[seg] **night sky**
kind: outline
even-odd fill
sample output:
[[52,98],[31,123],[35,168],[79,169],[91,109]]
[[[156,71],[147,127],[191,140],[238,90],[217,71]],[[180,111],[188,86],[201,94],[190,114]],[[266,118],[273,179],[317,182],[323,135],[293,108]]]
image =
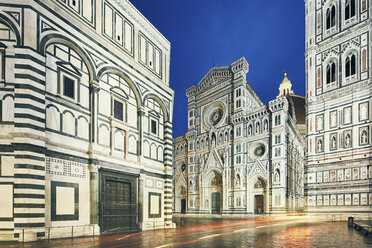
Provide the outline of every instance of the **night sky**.
[[249,71],[247,75],[247,80],[265,105],[278,95],[278,88],[283,78],[284,71],[288,71],[288,78],[292,82],[294,93],[300,95],[305,95],[305,61],[304,57],[305,47],[305,18],[304,1],[292,0],[228,0],[130,0],[137,9],[171,42],[170,87],[175,91],[173,125],[173,138],[187,133],[187,98],[184,91],[191,86],[196,85],[213,66],[213,56],[215,66],[227,66],[241,57],[245,57],[249,64]]

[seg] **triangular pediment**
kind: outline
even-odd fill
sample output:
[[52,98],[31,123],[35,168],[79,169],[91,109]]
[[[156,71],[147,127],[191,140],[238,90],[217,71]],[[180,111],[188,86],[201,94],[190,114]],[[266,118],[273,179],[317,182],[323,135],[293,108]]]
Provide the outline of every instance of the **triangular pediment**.
[[203,169],[204,172],[209,170],[210,169],[214,168],[223,169],[223,165],[222,161],[220,157],[215,149],[212,149],[210,153]]
[[198,84],[197,86],[197,90],[199,93],[204,91],[220,83],[232,78],[232,73],[229,67],[213,67],[203,78]]
[[253,176],[254,175],[258,175],[265,176],[267,173],[267,166],[263,165],[261,161],[257,160],[248,170],[248,172],[247,174],[249,178]]

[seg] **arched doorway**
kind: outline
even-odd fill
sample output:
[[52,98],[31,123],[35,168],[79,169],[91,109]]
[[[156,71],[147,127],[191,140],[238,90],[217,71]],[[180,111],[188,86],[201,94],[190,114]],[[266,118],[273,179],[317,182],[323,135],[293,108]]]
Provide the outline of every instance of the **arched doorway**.
[[263,180],[259,179],[258,178],[254,185],[253,193],[254,197],[254,214],[264,214],[265,212],[265,184]]
[[211,213],[214,214],[219,214],[221,213],[222,197],[221,193],[222,191],[222,177],[220,173],[216,172],[214,172],[214,176],[213,176],[210,184],[211,194],[211,198],[210,196],[211,202]]

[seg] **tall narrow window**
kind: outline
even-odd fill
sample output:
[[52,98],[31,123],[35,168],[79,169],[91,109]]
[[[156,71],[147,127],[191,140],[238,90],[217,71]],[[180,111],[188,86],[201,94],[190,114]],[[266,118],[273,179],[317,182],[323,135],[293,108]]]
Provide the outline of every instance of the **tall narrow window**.
[[346,77],[349,77],[350,75],[350,58],[348,57],[346,58],[345,67],[345,73]]
[[116,100],[114,100],[114,118],[119,119],[117,120],[123,121],[124,119],[124,117],[123,112],[124,114],[123,107],[124,107],[122,102],[120,102]]
[[326,80],[327,84],[328,84],[332,83],[336,81],[336,64],[335,62],[331,62],[331,63],[327,65],[326,70],[327,76],[326,74],[327,78]]
[[326,28],[327,30],[335,26],[335,24],[336,10],[334,4],[333,6],[327,9],[326,16]]
[[354,54],[352,54],[346,58],[345,65],[345,76],[348,77],[356,74],[356,58]]
[[75,80],[66,76],[63,76],[63,95],[71,98],[74,99],[75,93]]
[[334,27],[335,25],[335,17],[336,13],[335,6],[332,6],[331,11],[331,27]]
[[355,75],[356,73],[356,61],[354,53],[351,57],[351,75]]
[[331,13],[330,9],[327,9],[326,16],[326,29],[329,29],[331,26],[331,15],[330,11]]
[[347,0],[345,6],[345,20],[347,20],[352,17],[355,16],[355,0]]
[[157,124],[155,120],[151,120],[151,133],[156,135],[157,133]]

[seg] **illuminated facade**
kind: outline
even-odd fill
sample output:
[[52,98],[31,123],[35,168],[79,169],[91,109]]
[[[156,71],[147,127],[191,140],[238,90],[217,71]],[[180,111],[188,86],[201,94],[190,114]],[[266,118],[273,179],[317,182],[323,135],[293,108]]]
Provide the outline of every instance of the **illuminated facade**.
[[325,1],[315,0],[305,0],[306,10],[306,54],[307,140],[307,162],[305,168],[305,202],[308,213],[350,213],[371,216],[372,197],[371,188],[372,173],[371,158],[371,102],[371,55],[372,45],[371,24],[372,2],[365,0],[329,0]]
[[221,67],[213,67],[197,85],[187,89],[186,94],[188,98],[188,132],[183,136],[174,139],[174,214],[207,214],[240,215],[296,212],[303,210],[303,184],[305,112],[304,107],[305,101],[304,97],[294,95],[291,89],[291,83],[285,75],[277,98],[264,105],[246,80],[249,65],[245,59],[241,58],[229,66]]

